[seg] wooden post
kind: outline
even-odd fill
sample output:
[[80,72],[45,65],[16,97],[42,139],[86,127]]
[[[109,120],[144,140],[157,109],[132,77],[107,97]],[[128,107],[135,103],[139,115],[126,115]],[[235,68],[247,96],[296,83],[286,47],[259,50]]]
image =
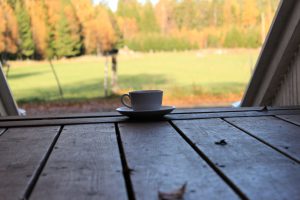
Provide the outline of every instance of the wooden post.
[[118,79],[117,74],[117,54],[112,54],[112,74],[111,83],[113,92],[116,92],[118,88],[118,82],[117,84]]
[[104,76],[104,96],[107,97],[108,95],[108,57],[109,56],[105,55],[105,61]]

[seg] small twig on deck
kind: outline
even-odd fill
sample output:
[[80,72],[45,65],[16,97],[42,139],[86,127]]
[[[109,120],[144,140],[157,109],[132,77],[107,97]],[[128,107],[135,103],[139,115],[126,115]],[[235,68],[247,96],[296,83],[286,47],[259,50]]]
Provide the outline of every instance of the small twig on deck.
[[158,194],[159,200],[183,200],[184,198],[184,194],[186,189],[187,183],[184,183],[181,187],[175,190],[168,192],[164,192],[158,191]]

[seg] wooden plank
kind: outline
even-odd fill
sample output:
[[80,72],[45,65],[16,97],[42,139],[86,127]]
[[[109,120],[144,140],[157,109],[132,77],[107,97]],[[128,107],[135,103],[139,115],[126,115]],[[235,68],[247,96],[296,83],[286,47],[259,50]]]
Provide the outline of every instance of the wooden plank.
[[298,95],[297,92],[297,59],[298,51],[294,56],[294,58],[292,70],[291,74],[292,78],[292,86],[293,100],[292,105],[298,105],[297,102],[297,96],[300,95],[300,92]]
[[171,113],[172,114],[190,113],[208,113],[225,112],[235,112],[252,111],[259,111],[264,107],[237,107],[239,108],[233,107],[206,107],[208,108],[203,107],[201,108],[178,108]]
[[[299,188],[300,178],[300,169],[298,164],[279,153],[236,128],[233,127],[221,119],[204,119],[202,120],[196,120],[174,121],[174,123],[185,135],[188,139],[190,143],[199,149],[213,162],[222,170],[225,175],[230,179],[251,199],[299,199],[300,192]],[[219,142],[225,139],[225,144]]]
[[[99,112],[95,113],[81,113],[73,114],[53,115],[49,115],[29,116],[17,116],[19,117],[14,116],[0,117],[0,121],[14,121],[35,120],[44,120],[51,119],[80,118],[93,118],[112,117],[116,117],[121,116],[121,114],[117,112]],[[171,113],[171,114],[190,113],[205,113],[226,112],[234,112],[253,111],[258,111],[262,109],[262,107],[244,107],[240,108],[226,107],[216,107],[214,108],[178,108]]]
[[298,52],[296,64],[296,80],[297,78],[296,83],[296,87],[297,91],[296,89],[297,99],[297,105],[300,105],[300,48],[299,46]]
[[293,57],[292,61],[291,59],[290,67],[287,73],[287,78],[290,80],[288,80],[290,88],[289,89],[289,105],[297,105],[295,104],[294,103],[295,96],[294,89],[294,68],[295,60],[294,58],[296,57]]
[[[88,118],[76,118],[54,119],[40,119],[28,120],[6,121],[0,121],[0,128],[15,127],[38,126],[45,126],[68,125],[84,124],[103,123],[126,122],[130,121],[135,122],[124,116],[119,116],[117,117],[110,117]],[[185,113],[177,114],[177,113],[166,115],[165,119],[167,120],[172,119],[170,120],[183,119],[201,119],[205,118],[236,117],[240,117],[263,116],[277,115],[294,114],[300,114],[300,109],[282,109],[276,110],[271,110],[252,111],[236,112],[220,112],[204,113]]]
[[[267,115],[267,113],[266,112],[250,111],[245,111],[247,112],[242,112],[238,113],[234,112],[230,112],[222,113],[223,112],[215,113],[207,113],[201,114],[203,113],[188,114],[190,113],[184,114],[179,114],[167,115],[167,119],[174,120],[194,119],[211,118],[230,117],[235,117],[233,116],[239,117],[256,116]],[[268,115],[270,114],[269,112]],[[1,127],[1,122],[0,125]]]
[[128,118],[124,116],[119,116],[121,117],[113,117],[93,118],[80,118],[60,119],[56,119],[36,120],[29,120],[19,121],[21,120],[15,121],[1,121],[0,124],[0,128],[3,127],[13,127],[42,126],[69,125],[82,124],[101,123],[111,123],[123,121],[127,121],[129,119]]
[[58,133],[59,127],[38,127],[34,128],[12,128],[7,130],[0,138],[0,195],[1,199],[9,200],[12,199],[18,199],[22,198],[25,190],[40,162],[46,153],[57,133]]
[[299,126],[300,126],[300,115],[277,115],[276,117],[280,118],[287,121]]
[[[114,112],[106,112],[86,113],[67,114],[53,115],[49,115],[29,116],[11,116],[1,117],[0,115],[0,121],[8,121],[29,120],[38,120],[55,119],[76,118],[87,118],[116,117],[121,116],[121,114],[113,111]],[[242,107],[238,108],[228,107],[220,107],[208,108],[202,107],[204,108],[178,108],[171,113],[171,114],[176,113],[178,114],[183,113],[204,113],[225,112],[234,112],[253,111],[258,111],[262,109],[262,107]]]
[[[118,117],[122,116],[119,113],[115,112],[102,112],[100,113],[85,113],[73,114],[57,115],[53,115],[31,116],[21,116],[15,117],[17,116],[0,117],[0,122],[7,121],[17,121],[38,120],[60,119],[92,118],[107,118]],[[198,114],[198,113],[202,114],[209,113],[232,112],[258,111],[262,111],[263,107],[241,107],[237,108],[227,107],[222,107],[218,108],[189,108],[181,109],[183,108],[178,108],[171,113],[170,114],[170,115],[177,114]],[[270,110],[300,110],[300,106],[277,107],[269,107],[268,105],[267,109]]]
[[[288,105],[294,105],[293,102],[294,97],[293,88],[292,81],[293,83],[292,77],[293,71],[292,73],[293,67],[292,65],[294,64],[289,64],[291,65],[286,73],[287,73],[286,76],[287,81],[286,79],[287,84],[285,85],[288,85],[288,88],[284,88],[288,90]],[[291,62],[295,62],[293,60],[293,58]]]
[[147,123],[120,123],[119,127],[128,166],[131,170],[131,179],[135,194],[137,199],[157,199],[158,191],[169,191],[177,188],[187,183],[185,199],[216,199],[221,197],[225,199],[236,199],[238,198],[231,188],[226,185],[222,180],[176,132],[167,122],[151,122]]
[[227,120],[235,125],[240,128],[248,132],[252,135],[258,138],[276,148],[290,156],[294,158],[300,162],[300,127],[284,121],[273,117],[248,117],[243,119],[239,118],[229,118],[225,120]]
[[294,105],[292,106],[267,106],[267,109],[270,110],[299,110],[300,108],[300,106]]
[[[24,120],[10,121],[0,121],[0,128],[14,127],[41,126],[45,126],[68,125],[84,124],[103,123],[127,122],[136,122],[136,120],[131,120],[123,115],[118,117],[112,117],[90,118],[76,118],[54,119],[46,119]],[[187,113],[175,114],[177,113],[166,115],[165,120],[169,120],[193,119],[214,118],[227,117],[242,117],[265,116],[275,115],[294,114],[300,114],[300,110],[296,109],[297,110],[283,109],[277,110],[255,111],[233,112],[227,112],[205,113]]]
[[267,109],[271,111],[272,110],[299,110],[300,108],[300,106],[267,106]]
[[125,183],[122,173],[122,169],[116,136],[114,124],[93,124],[95,125],[65,126],[54,148],[30,198],[31,199],[91,199],[127,199]]
[[47,115],[29,116],[10,116],[0,117],[0,121],[9,121],[28,120],[37,120],[56,119],[75,118],[93,118],[110,117],[121,116],[121,114],[117,112],[99,112],[95,113],[79,113],[73,114],[75,113],[69,114],[65,114],[51,115]]
[[[286,99],[287,94],[287,90],[285,90],[282,88],[279,89],[280,92],[280,96],[282,96],[282,101],[280,102],[279,103],[280,106],[287,106],[286,101],[287,97]],[[284,78],[281,80],[281,84],[284,85],[285,84],[284,79]],[[284,75],[282,76],[284,77]]]
[[[235,117],[246,117],[265,116],[269,116],[283,114],[300,114],[300,110],[269,110],[271,111],[265,110],[267,111],[253,111],[237,112],[239,113],[234,112],[230,112],[222,113],[223,112],[215,113],[209,113],[199,114],[201,113],[193,114],[179,114],[167,115],[167,119],[173,120],[190,119],[197,119],[212,118],[216,118]],[[1,127],[1,122],[0,125]]]

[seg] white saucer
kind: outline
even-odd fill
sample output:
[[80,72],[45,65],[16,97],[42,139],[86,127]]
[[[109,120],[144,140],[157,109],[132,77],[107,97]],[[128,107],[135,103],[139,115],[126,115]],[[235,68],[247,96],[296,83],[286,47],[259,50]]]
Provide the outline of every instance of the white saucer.
[[125,107],[120,107],[116,109],[117,111],[123,115],[127,116],[131,118],[144,118],[142,119],[149,118],[159,118],[171,112],[175,109],[175,106],[163,106],[159,109],[155,110],[151,110],[135,111],[132,109]]

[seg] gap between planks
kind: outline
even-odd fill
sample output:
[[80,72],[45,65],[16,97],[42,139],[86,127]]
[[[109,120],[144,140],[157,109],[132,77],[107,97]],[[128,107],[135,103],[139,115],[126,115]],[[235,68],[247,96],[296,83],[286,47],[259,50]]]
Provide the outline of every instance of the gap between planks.
[[51,144],[47,151],[41,160],[38,166],[33,173],[33,175],[29,181],[29,182],[23,194],[23,200],[28,200],[38,180],[41,173],[47,162],[58,139],[64,127],[63,124],[58,131]]
[[248,200],[249,198],[233,183],[218,167],[200,150],[185,134],[170,120],[169,119],[169,123],[183,139],[187,142],[200,157],[216,172],[222,179],[226,184],[228,184],[231,189],[243,200]]
[[128,166],[125,153],[122,142],[120,131],[118,125],[118,123],[114,123],[116,135],[118,145],[119,149],[120,157],[122,165],[123,170],[123,174],[126,186],[128,197],[128,199],[133,200],[137,199],[135,197],[133,186],[132,183],[130,176],[131,170]]
[[260,138],[252,134],[248,131],[243,128],[240,127],[233,123],[229,121],[224,118],[219,118],[221,119],[227,123],[243,132],[259,141],[268,146],[274,150],[285,156],[299,164],[300,164],[300,161],[297,159],[282,151],[276,147],[267,142]]
[[297,126],[300,126],[300,124],[296,122],[294,122],[290,120],[285,118],[278,115],[274,115],[274,117],[281,120],[289,123]]

